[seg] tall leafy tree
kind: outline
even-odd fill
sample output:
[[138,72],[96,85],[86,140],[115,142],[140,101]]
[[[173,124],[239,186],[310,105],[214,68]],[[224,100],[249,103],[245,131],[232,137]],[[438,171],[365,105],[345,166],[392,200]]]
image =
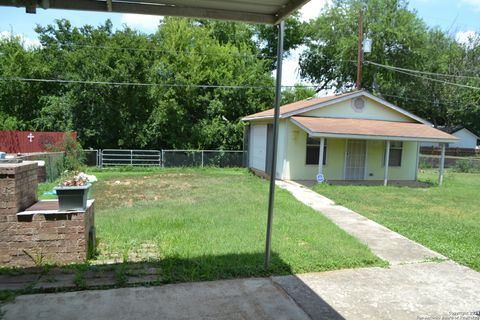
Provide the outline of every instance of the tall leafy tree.
[[[428,28],[415,12],[408,9],[408,2],[401,0],[365,0],[364,26],[365,34],[373,40],[372,53],[365,55],[365,60],[385,65],[446,74],[471,74],[470,69],[463,67],[466,61],[478,66],[478,49],[475,54],[474,46],[463,47],[452,37],[440,30]],[[307,31],[307,49],[302,55],[300,61],[302,77],[317,85],[317,90],[334,89],[338,91],[353,90],[356,77],[358,18],[361,1],[351,0],[335,0],[327,6],[319,17],[311,22]],[[431,75],[439,81],[428,80],[426,75],[414,76],[376,66],[366,62],[363,69],[363,87],[431,121],[437,125],[454,125],[462,122],[456,113],[475,115],[478,107],[478,90],[475,94],[441,82],[445,80],[466,83],[459,78],[448,78]],[[480,85],[478,81],[472,80],[468,82]],[[469,125],[480,129],[480,124]],[[469,58],[474,55],[477,60]]]
[[[273,86],[273,80],[266,66],[271,61],[258,58],[252,51],[251,43],[247,41],[232,43],[218,40],[216,27],[207,27],[192,20],[173,18],[166,18],[152,39],[163,54],[156,57],[151,74],[151,81],[159,85],[150,89],[155,102],[155,107],[144,129],[144,144],[180,148],[241,148],[243,128],[240,118],[247,114],[262,110],[273,103],[273,88],[263,88],[263,86]],[[226,85],[234,87],[230,88],[214,87]]]

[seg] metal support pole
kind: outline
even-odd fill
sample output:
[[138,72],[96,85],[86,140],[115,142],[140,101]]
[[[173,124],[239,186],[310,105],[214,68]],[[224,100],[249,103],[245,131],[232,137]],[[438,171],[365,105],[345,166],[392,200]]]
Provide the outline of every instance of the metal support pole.
[[362,87],[362,78],[363,56],[363,18],[364,2],[360,1],[359,15],[358,22],[358,32],[357,59],[357,72],[356,89],[361,91]]
[[415,181],[418,181],[419,162],[420,160],[420,147],[421,143],[419,142],[417,142],[417,149],[416,166],[415,177]]
[[131,156],[130,161],[131,159],[130,164],[133,165],[133,150],[131,150],[130,153],[130,158]]
[[278,135],[279,117],[280,111],[282,79],[282,65],[283,51],[284,29],[284,21],[281,21],[278,27],[277,63],[276,78],[276,87],[275,98],[274,115],[273,136],[272,157],[270,175],[270,187],[269,191],[268,214],[266,235],[265,256],[264,266],[267,271],[270,266],[271,240],[272,224],[273,217],[274,197],[275,190],[276,170]]
[[203,169],[204,165],[204,152],[202,149],[201,154],[201,166]]
[[318,169],[318,173],[321,174],[323,174],[323,161],[324,155],[325,139],[323,136],[320,141],[319,159]]
[[387,186],[388,182],[388,172],[389,166],[390,148],[390,141],[386,141],[386,145],[385,160],[384,177],[384,186]]
[[440,161],[439,176],[439,180],[438,182],[439,186],[442,186],[443,182],[444,174],[445,156],[446,143],[442,143],[441,146],[441,156]]

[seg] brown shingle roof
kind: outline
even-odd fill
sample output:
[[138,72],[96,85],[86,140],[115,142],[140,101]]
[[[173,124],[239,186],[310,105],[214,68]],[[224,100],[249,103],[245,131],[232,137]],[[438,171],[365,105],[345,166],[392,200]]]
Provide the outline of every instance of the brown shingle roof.
[[[318,98],[314,98],[302,100],[296,102],[281,106],[280,109],[280,115],[284,115],[284,114],[302,109],[308,107],[321,103],[336,99],[342,97],[357,93],[357,91],[336,95],[327,96]],[[270,117],[274,117],[274,108],[246,116],[244,119],[245,120],[256,118]]]
[[294,116],[291,119],[296,123],[305,128],[312,133],[341,135],[350,136],[372,136],[398,138],[403,138],[421,141],[430,141],[453,142],[458,140],[456,137],[425,124],[417,123],[398,122],[377,120],[355,119],[331,118],[309,117]]

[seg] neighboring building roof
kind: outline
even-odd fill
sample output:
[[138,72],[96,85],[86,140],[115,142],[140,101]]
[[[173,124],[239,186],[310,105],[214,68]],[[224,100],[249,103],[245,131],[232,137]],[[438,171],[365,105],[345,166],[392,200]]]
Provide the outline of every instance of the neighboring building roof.
[[[299,101],[289,104],[280,107],[280,118],[286,118],[319,108],[324,107],[349,99],[355,98],[359,96],[364,96],[373,100],[408,117],[418,122],[426,124],[430,124],[429,122],[399,107],[392,104],[387,101],[377,97],[364,90],[360,90],[347,93],[317,98],[312,98]],[[246,116],[242,120],[246,121],[273,118],[274,114],[274,108],[267,110]]]
[[330,137],[363,138],[385,140],[386,138],[390,140],[415,141],[450,142],[455,142],[459,140],[456,137],[425,124],[418,123],[400,122],[376,120],[333,118],[307,117],[297,116],[290,118],[294,123],[303,129],[312,136],[319,135],[326,137]]
[[475,133],[467,128],[463,126],[449,127],[441,126],[443,127],[437,127],[438,129],[448,133],[451,134],[453,134],[457,132],[462,130],[466,130],[472,134],[473,135],[477,137],[477,139],[480,139],[480,137]]

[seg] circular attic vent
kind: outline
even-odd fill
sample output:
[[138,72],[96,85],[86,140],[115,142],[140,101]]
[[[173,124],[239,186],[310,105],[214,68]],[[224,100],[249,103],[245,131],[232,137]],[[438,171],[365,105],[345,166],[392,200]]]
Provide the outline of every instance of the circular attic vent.
[[352,107],[355,112],[363,112],[363,111],[365,107],[365,102],[363,98],[359,97],[358,97],[352,100]]

